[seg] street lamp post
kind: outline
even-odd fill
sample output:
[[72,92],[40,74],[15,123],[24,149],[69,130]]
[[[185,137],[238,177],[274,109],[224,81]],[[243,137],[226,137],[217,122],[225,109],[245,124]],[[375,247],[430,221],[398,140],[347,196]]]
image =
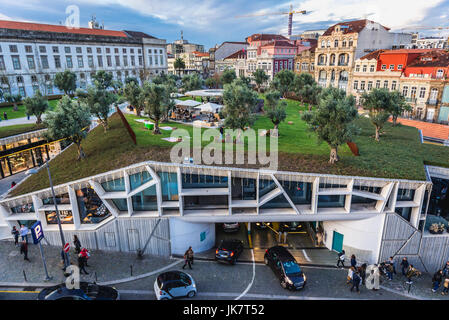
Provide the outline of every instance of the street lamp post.
[[[49,165],[47,159],[46,164],[49,180],[49,182],[55,207],[56,215],[60,234],[62,245],[63,249],[65,245],[65,241],[64,236],[62,230],[59,211],[57,205],[57,203],[53,186],[51,176]],[[64,253],[64,270],[70,265],[70,261],[69,254],[63,251]]]

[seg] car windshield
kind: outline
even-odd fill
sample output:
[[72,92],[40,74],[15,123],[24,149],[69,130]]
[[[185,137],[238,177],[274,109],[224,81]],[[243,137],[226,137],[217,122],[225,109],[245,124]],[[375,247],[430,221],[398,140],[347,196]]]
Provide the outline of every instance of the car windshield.
[[298,277],[301,273],[301,270],[299,266],[296,262],[292,261],[288,261],[283,263],[283,266],[286,274],[289,275],[293,276],[294,275],[298,275]]

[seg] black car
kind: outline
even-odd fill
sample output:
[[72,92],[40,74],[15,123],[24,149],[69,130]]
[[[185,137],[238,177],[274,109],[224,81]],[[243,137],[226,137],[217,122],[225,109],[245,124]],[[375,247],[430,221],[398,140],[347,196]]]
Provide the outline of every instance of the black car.
[[299,222],[283,222],[279,223],[280,232],[297,232],[302,230],[303,228],[302,224]]
[[266,250],[264,258],[264,261],[266,265],[270,266],[273,271],[278,277],[280,279],[280,283],[283,288],[287,288],[291,290],[298,290],[303,288],[306,284],[306,277],[298,264],[295,259],[287,249],[283,247],[279,246],[275,246]]
[[101,286],[94,283],[80,282],[80,289],[68,289],[64,283],[43,289],[38,295],[38,300],[119,300],[119,295],[118,291],[114,288],[106,286]]
[[243,250],[243,243],[241,240],[233,239],[231,240],[221,240],[220,244],[216,250],[215,259],[218,261],[228,262],[231,264],[235,264],[236,261],[239,256]]
[[256,222],[255,224],[257,229],[268,229],[266,228],[271,227],[271,223],[269,222]]

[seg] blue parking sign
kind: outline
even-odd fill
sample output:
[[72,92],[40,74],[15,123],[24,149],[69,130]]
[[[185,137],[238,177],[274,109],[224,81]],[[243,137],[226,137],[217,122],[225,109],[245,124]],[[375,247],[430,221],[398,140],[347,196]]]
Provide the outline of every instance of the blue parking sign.
[[38,221],[36,223],[35,222],[31,228],[31,232],[34,244],[38,244],[42,239],[44,236],[41,223],[42,222]]

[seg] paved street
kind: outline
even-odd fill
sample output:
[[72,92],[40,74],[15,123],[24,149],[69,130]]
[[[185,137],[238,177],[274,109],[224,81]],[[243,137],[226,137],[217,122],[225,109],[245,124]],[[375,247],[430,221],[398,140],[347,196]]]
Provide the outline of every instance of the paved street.
[[[221,300],[248,299],[280,299],[284,300],[323,299],[360,299],[379,300],[418,299],[448,299],[447,295],[442,297],[440,293],[433,294],[430,289],[430,275],[424,275],[413,284],[409,293],[402,276],[397,276],[393,282],[382,281],[380,290],[376,292],[362,287],[360,294],[349,291],[350,286],[346,284],[347,270],[330,267],[322,267],[302,266],[303,270],[307,277],[307,284],[303,291],[295,292],[282,289],[278,280],[269,267],[259,263],[240,262],[233,266],[212,261],[196,260],[192,270],[184,270],[196,280],[198,291],[195,300],[217,299]],[[122,299],[145,300],[155,298],[153,287],[157,275],[167,270],[181,270],[183,260],[146,256],[143,260],[136,259],[136,254],[110,252],[92,251],[88,269],[89,275],[82,275],[82,280],[93,281],[96,271],[98,283],[112,285],[118,289]],[[35,299],[39,290],[43,287],[44,274],[38,246],[30,245],[30,262],[24,261],[11,241],[0,241],[0,300],[19,299]],[[52,284],[63,281],[58,247],[43,246],[48,264],[49,272],[53,277]],[[28,282],[24,283],[23,271],[26,272]],[[71,257],[73,263],[75,257],[73,253]],[[133,265],[133,275],[129,268]]]

